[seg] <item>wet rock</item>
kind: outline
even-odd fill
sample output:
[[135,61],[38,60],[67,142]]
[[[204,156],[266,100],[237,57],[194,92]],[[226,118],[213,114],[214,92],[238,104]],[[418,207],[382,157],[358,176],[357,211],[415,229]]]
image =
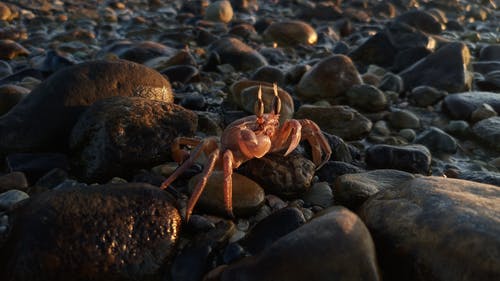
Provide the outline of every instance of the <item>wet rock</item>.
[[410,94],[408,95],[408,99],[410,103],[414,104],[414,105],[422,107],[431,106],[435,104],[440,100],[444,98],[448,94],[444,91],[440,91],[432,87],[428,86],[419,86],[412,89]]
[[442,106],[444,111],[447,112],[450,117],[454,119],[468,120],[471,118],[472,112],[478,108],[483,104],[487,104],[491,106],[499,115],[500,113],[500,95],[490,92],[483,92],[471,91],[473,92],[468,92],[450,95],[445,98]]
[[337,161],[329,161],[320,169],[316,173],[320,181],[325,181],[329,183],[333,184],[339,176],[346,174],[360,173],[365,171],[359,167],[353,165],[348,163]]
[[500,89],[500,70],[496,70],[485,74],[484,76],[480,78],[475,81],[477,86],[479,90],[488,91],[498,92]]
[[342,55],[333,55],[322,60],[316,64],[308,71],[303,75],[296,88],[296,95],[302,100],[309,102],[321,100],[326,100],[334,103],[339,96],[343,96],[351,87],[362,83],[360,75],[349,57]]
[[137,97],[112,97],[94,103],[79,119],[73,129],[70,139],[70,147],[72,152],[74,170],[86,181],[105,181],[114,176],[129,178],[135,169],[154,166],[163,162],[170,156],[170,147],[173,139],[179,136],[192,136],[196,130],[197,124],[196,114],[172,103]]
[[65,170],[69,170],[69,162],[67,155],[58,153],[12,153],[14,154],[9,154],[6,158],[7,169],[11,172],[17,171],[22,172],[26,175],[29,183],[33,183],[35,182],[49,171],[55,168],[59,168]]
[[305,204],[309,206],[318,206],[322,208],[327,208],[333,206],[333,194],[331,188],[327,182],[318,182],[313,184],[310,190],[305,193],[302,198]]
[[460,171],[458,174],[457,178],[460,179],[471,181],[498,186],[500,187],[500,173],[496,172],[488,171]]
[[22,191],[14,189],[10,190],[2,193],[0,193],[0,210],[10,210],[14,208],[16,204],[17,204],[22,201],[29,198],[28,194]]
[[389,188],[398,186],[408,180],[415,178],[413,174],[398,170],[386,169],[380,169],[361,173],[349,174],[345,174],[338,177],[335,183],[334,192],[334,196],[336,203],[343,205],[354,211],[355,211],[370,197],[380,191]]
[[279,152],[274,154],[269,154],[261,158],[255,158],[248,161],[245,167],[245,173],[260,184],[266,192],[289,198],[295,198],[303,194],[310,189],[315,170],[315,166],[313,162],[303,157],[297,153],[292,153],[285,157]]
[[168,102],[174,102],[170,83],[160,74],[155,71],[141,65],[119,60],[121,61],[93,61],[65,68],[53,75],[42,83],[8,113],[0,118],[0,153],[16,151],[37,151],[41,150],[60,151],[66,150],[68,146],[68,138],[71,130],[81,113],[90,105],[100,99],[113,96],[136,96]]
[[254,226],[251,230],[240,242],[240,243],[247,251],[253,255],[255,255],[261,252],[273,244],[277,240],[287,234],[296,229],[305,223],[305,219],[301,211],[294,207],[286,207],[275,212],[264,219]]
[[180,229],[181,221],[179,213],[172,205],[172,200],[167,194],[156,187],[145,184],[120,184],[99,186],[77,187],[48,191],[31,198],[26,205],[19,209],[8,243],[1,255],[1,268],[2,276],[9,280],[111,280],[117,278],[121,280],[136,280],[140,279],[161,280],[161,271],[174,252]]
[[439,154],[442,153],[453,154],[457,152],[458,145],[456,140],[451,136],[437,127],[432,126],[421,133],[417,136],[414,142],[418,144],[421,144],[427,147],[431,152]]
[[12,172],[0,176],[0,192],[4,192],[13,189],[22,190],[26,190],[28,186],[28,181],[24,173],[22,172]]
[[271,23],[262,35],[270,41],[275,42],[280,46],[293,46],[301,44],[308,45],[313,45],[317,43],[318,37],[317,33],[312,26],[305,22],[296,20],[286,21],[275,22]]
[[245,258],[228,266],[222,273],[221,280],[307,280],[314,276],[313,280],[330,280],[334,279],[351,280],[379,280],[373,243],[366,228],[357,216],[346,209],[341,207],[333,207],[314,219],[277,240],[269,247],[256,256]]
[[255,50],[238,39],[234,38],[222,38],[212,43],[207,50],[212,54],[204,68],[207,70],[214,70],[217,65],[224,64],[231,64],[236,70],[243,71],[253,70],[268,64],[265,58]]
[[389,72],[384,75],[378,86],[379,89],[383,91],[390,91],[398,93],[398,94],[403,92],[404,88],[404,86],[402,78],[398,75]]
[[481,120],[496,116],[498,115],[496,111],[488,104],[481,104],[479,107],[474,110],[471,114],[471,121],[475,123],[476,122],[481,121]]
[[429,174],[431,162],[431,154],[425,146],[421,145],[415,145],[397,146],[381,144],[376,144],[366,150],[366,162],[369,167],[373,169],[395,169],[412,173],[419,173],[425,175]]
[[472,131],[469,125],[469,123],[463,120],[451,120],[447,125],[446,124],[445,131],[451,134],[463,137],[470,135]]
[[316,123],[323,130],[331,134],[338,136],[347,141],[361,139],[369,133],[372,127],[372,122],[355,110],[347,106],[324,106],[302,105],[295,114],[295,119],[309,119]]
[[396,110],[396,111],[390,113],[389,119],[391,126],[398,129],[402,129],[407,128],[416,129],[420,128],[420,119],[415,114],[408,110]]
[[0,116],[6,113],[14,106],[30,93],[29,89],[19,86],[11,84],[5,85],[0,85]]
[[252,76],[252,80],[257,81],[264,81],[270,83],[276,83],[280,86],[284,86],[285,82],[285,75],[279,68],[271,66],[264,66],[260,68],[256,70],[256,71]]
[[18,43],[9,39],[2,39],[4,40],[0,40],[0,59],[5,60],[11,60],[19,56],[27,56],[30,54],[29,50],[28,50]]
[[408,91],[418,86],[424,85],[431,86],[440,90],[444,90],[453,93],[469,90],[471,87],[472,78],[469,72],[470,53],[468,47],[463,43],[450,43],[439,49],[434,53],[424,58],[398,74],[403,78],[405,87]]
[[490,146],[495,149],[500,149],[500,117],[496,116],[495,117],[491,117],[483,120],[475,124],[472,129],[475,135],[480,139]]
[[[500,252],[498,246],[500,242],[500,229],[497,218],[500,189],[494,186],[461,180],[432,177],[423,177],[408,181],[397,187],[386,189],[376,194],[363,205],[359,213],[373,236],[376,245],[384,280],[495,280],[500,274],[498,263]],[[488,255],[484,255],[484,249],[488,249]]]
[[352,87],[347,91],[346,95],[350,105],[353,107],[358,108],[364,111],[369,112],[377,112],[382,110],[386,108],[388,104],[385,94],[382,91],[371,85],[362,84],[360,85],[356,85]]
[[500,61],[500,45],[489,45],[482,48],[479,54],[479,61]]
[[233,16],[233,9],[231,3],[228,1],[216,1],[208,5],[205,11],[205,19],[211,21],[227,23],[230,22]]
[[408,141],[409,142],[413,142],[415,140],[416,136],[416,134],[415,130],[411,129],[401,129],[398,133],[398,135],[402,137]]
[[[233,173],[233,179],[232,194],[233,212],[235,216],[247,216],[255,213],[260,208],[264,201],[264,190],[254,181],[238,173]],[[204,211],[221,215],[226,215],[223,192],[223,175],[222,171],[215,171],[208,179],[205,189],[200,198],[197,206],[203,209]],[[198,174],[189,180],[189,190],[192,191],[201,178],[202,174]]]
[[432,15],[426,11],[418,10],[411,10],[406,12],[395,18],[395,21],[407,24],[427,33],[433,34],[437,34],[441,33],[442,29],[440,22]]

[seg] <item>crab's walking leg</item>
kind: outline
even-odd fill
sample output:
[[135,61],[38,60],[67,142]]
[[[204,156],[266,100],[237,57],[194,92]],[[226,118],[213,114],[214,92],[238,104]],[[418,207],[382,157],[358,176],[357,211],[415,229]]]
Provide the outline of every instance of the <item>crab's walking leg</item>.
[[[313,161],[316,166],[316,170],[321,168],[329,159],[332,153],[331,148],[327,140],[321,131],[317,124],[307,119],[298,120],[302,125],[302,139],[306,139],[311,146],[312,150],[312,155]],[[325,155],[322,160],[322,154]]]
[[193,165],[195,160],[204,152],[206,153],[214,150],[217,146],[216,141],[211,138],[205,139],[203,141],[195,139],[187,138],[179,138],[181,140],[174,142],[172,150],[174,150],[174,146],[186,143],[181,139],[192,141],[191,143],[195,145],[195,141],[199,141],[198,146],[192,151],[190,156],[187,160],[183,162],[181,166],[177,168],[175,172],[168,177],[162,184],[160,187],[161,189],[165,189],[186,170]]
[[210,155],[206,164],[202,172],[202,177],[196,185],[188,201],[186,209],[186,221],[188,221],[194,208],[206,185],[207,181],[209,177],[212,173],[215,167],[215,165],[219,157],[220,152],[217,147]]
[[224,184],[224,190],[223,188],[224,194],[224,202],[227,214],[231,217],[234,217],[232,209],[232,189],[233,185],[232,182],[233,164],[234,160],[232,151],[230,150],[225,150],[223,154],[223,162]]

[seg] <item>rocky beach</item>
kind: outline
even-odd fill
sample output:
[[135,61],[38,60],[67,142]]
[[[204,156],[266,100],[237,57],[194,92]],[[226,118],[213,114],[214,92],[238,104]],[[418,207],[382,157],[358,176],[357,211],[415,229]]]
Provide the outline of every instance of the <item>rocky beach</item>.
[[[105,281],[160,280],[165,281],[266,280],[275,281],[372,280],[449,281],[500,280],[500,0],[355,0],[351,1],[281,0],[258,1],[160,0],[19,0],[0,2],[0,281],[92,280]],[[179,137],[203,140],[239,135],[227,133],[235,121],[263,112],[275,112],[280,100],[279,123],[284,127],[301,124],[302,142],[289,154],[279,150],[235,164],[232,179],[232,217],[227,215],[223,173],[217,165],[189,219],[185,216],[188,201],[215,156],[202,154],[165,189],[159,188],[180,166],[175,144]],[[205,151],[188,142],[180,148],[187,152]],[[236,159],[247,152],[230,147]],[[220,163],[233,158],[224,154]],[[323,158],[330,147],[331,157]]]

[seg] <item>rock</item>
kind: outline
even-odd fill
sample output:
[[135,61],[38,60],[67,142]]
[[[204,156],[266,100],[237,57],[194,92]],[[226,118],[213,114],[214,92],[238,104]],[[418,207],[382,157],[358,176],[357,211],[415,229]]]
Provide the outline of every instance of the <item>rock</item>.
[[68,180],[69,176],[68,172],[65,170],[58,168],[54,168],[47,173],[39,179],[37,181],[34,185],[36,187],[40,187],[46,189],[50,189],[54,188],[58,186],[62,183]]
[[222,273],[220,280],[287,280],[291,281],[298,280],[379,280],[374,248],[370,235],[363,224],[356,215],[341,207],[332,207],[307,223],[277,240],[258,255],[245,258],[228,266]]
[[483,120],[475,124],[472,129],[476,137],[477,137],[495,149],[500,149],[500,117],[496,116],[495,117],[491,117]]
[[195,80],[195,79],[199,79],[200,72],[199,71],[196,67],[189,65],[174,65],[174,66],[167,67],[167,68],[160,72],[168,77],[170,82],[179,82],[185,84]]
[[[264,202],[264,190],[254,181],[244,176],[237,173],[233,173],[232,199],[233,207],[233,212],[235,216],[246,216],[254,214],[261,206]],[[199,200],[198,204],[204,211],[221,215],[226,215],[223,192],[223,173],[220,171],[214,171],[208,179],[206,186]],[[192,191],[200,179],[202,174],[198,174],[189,180],[189,190]]]
[[351,87],[362,83],[361,77],[350,58],[344,55],[332,55],[315,64],[312,68],[303,75],[296,88],[297,97],[304,101],[311,102],[322,100],[326,100],[334,103],[338,97],[343,96]]
[[0,41],[0,59],[5,60],[11,60],[19,56],[27,56],[31,54],[28,50],[18,43],[9,39],[3,39],[1,40]]
[[[434,177],[423,177],[408,181],[396,187],[383,190],[372,197],[362,206],[359,213],[373,236],[376,245],[384,280],[496,280],[500,273],[499,261],[500,257],[500,227],[498,223],[498,210],[500,194],[500,187],[467,181]],[[483,254],[487,248],[488,255]]]
[[156,187],[145,184],[119,184],[112,185],[77,187],[47,191],[31,198],[23,207],[19,208],[8,243],[0,255],[2,276],[9,280],[112,280],[117,278],[121,280],[159,280],[165,264],[174,253],[181,225],[180,213],[172,206],[172,200],[167,194]]
[[399,170],[385,169],[380,169],[361,173],[345,174],[338,177],[335,183],[334,192],[334,196],[336,203],[343,205],[354,211],[355,211],[370,197],[380,191],[389,188],[398,186],[406,181],[407,181],[416,177],[412,174]]
[[143,63],[158,57],[166,56],[172,58],[177,51],[173,48],[172,48],[160,43],[152,41],[142,41],[133,43],[129,41],[119,41],[102,49],[98,55],[98,57],[105,57],[111,53],[117,56],[122,59],[138,63]]
[[398,135],[402,137],[408,141],[409,142],[413,142],[415,140],[416,136],[416,134],[415,130],[411,129],[401,129],[398,133]]
[[311,206],[318,206],[322,208],[327,208],[333,206],[333,196],[331,188],[327,182],[318,182],[313,184],[309,191],[306,192],[302,197],[306,205]]
[[416,28],[424,32],[432,34],[438,34],[442,32],[442,27],[439,21],[431,14],[425,11],[419,10],[411,10],[402,14],[394,19],[394,21],[404,23]]
[[496,116],[498,115],[496,111],[488,104],[482,104],[472,112],[471,117],[471,121],[475,123],[476,122],[481,121],[481,120]]
[[193,136],[197,126],[197,117],[195,113],[187,110],[178,105],[161,101],[137,97],[113,97],[95,102],[79,119],[73,129],[70,139],[70,146],[73,157],[73,169],[83,179],[88,182],[96,181],[101,182],[106,181],[115,176],[127,178],[132,176],[134,170],[157,165],[164,162],[171,154],[170,147],[175,137],[182,136]]
[[350,105],[353,107],[358,108],[364,111],[369,112],[376,112],[381,111],[387,107],[388,103],[385,95],[382,91],[371,85],[362,84],[360,85],[356,85],[352,87],[347,91],[346,95]]
[[418,144],[421,144],[427,147],[431,152],[439,154],[441,153],[452,154],[456,153],[458,145],[456,140],[451,136],[437,127],[432,126],[421,133],[417,136],[414,142]]
[[397,110],[390,113],[389,119],[391,126],[392,126],[397,129],[406,129],[404,128],[416,129],[420,128],[420,119],[412,112],[408,110]]
[[337,136],[347,141],[361,139],[369,133],[372,127],[372,122],[357,111],[347,106],[324,106],[302,105],[296,113],[294,117],[297,119],[309,119],[316,123],[321,129],[329,133]]
[[300,44],[309,45],[313,45],[317,43],[318,37],[317,33],[312,26],[305,22],[297,20],[292,20],[290,21],[286,21],[274,22],[270,24],[264,32],[263,36],[269,40],[278,44],[278,46],[295,46]]
[[471,89],[472,78],[469,72],[470,53],[468,47],[463,43],[449,43],[432,54],[427,56],[398,74],[402,77],[406,89],[410,90],[418,86],[424,85],[431,86],[437,89],[446,91],[450,93],[454,93],[464,91]]
[[230,22],[233,16],[233,9],[230,2],[228,1],[216,1],[211,3],[207,6],[207,7],[205,11],[205,19],[206,19],[210,21],[228,23]]
[[480,90],[486,91],[499,92],[500,88],[500,70],[496,70],[485,74],[482,78],[480,78],[475,81],[477,86]]
[[320,181],[325,181],[333,185],[333,184],[339,176],[346,174],[360,173],[364,171],[361,168],[348,163],[337,161],[328,161],[321,169],[316,172],[316,177],[317,175]]
[[55,168],[59,168],[65,170],[69,170],[69,162],[67,155],[58,153],[16,153],[10,154],[6,157],[6,163],[9,171],[12,172],[18,171],[24,173],[27,178],[29,183],[34,183],[41,177],[51,170]]
[[468,120],[471,118],[472,112],[478,108],[483,104],[487,104],[491,106],[499,115],[500,113],[500,95],[496,93],[488,92],[481,92],[473,91],[471,92],[467,92],[449,95],[445,98],[442,105],[443,109],[451,118],[455,119]]
[[366,150],[366,164],[372,169],[395,169],[412,173],[419,173],[424,175],[428,175],[430,171],[431,159],[431,154],[425,146],[421,145],[393,146],[394,145],[376,144]]
[[419,86],[412,89],[410,94],[408,95],[408,99],[411,104],[421,107],[425,107],[434,105],[440,100],[444,98],[448,94],[444,91],[440,91],[432,87],[428,86]]
[[0,85],[0,116],[6,113],[14,106],[30,93],[30,90],[20,86],[9,84],[5,85]]
[[0,193],[0,210],[10,210],[14,208],[16,204],[24,200],[29,198],[28,194],[22,191],[14,189],[10,190],[2,193]]
[[330,158],[330,161],[339,161],[348,162],[348,163],[352,162],[354,157],[352,152],[351,151],[351,147],[341,138],[340,137],[323,132],[323,134],[326,138],[329,144],[332,151],[332,154]]
[[280,86],[284,86],[285,82],[285,75],[279,68],[272,66],[263,66],[256,70],[256,71],[252,76],[252,80],[257,81],[262,81],[270,83],[276,83]]
[[124,61],[93,61],[65,68],[52,75],[35,89],[8,113],[0,118],[0,153],[19,151],[65,151],[68,147],[68,138],[71,130],[81,113],[90,105],[100,99],[113,96],[137,96],[169,102],[174,102],[170,83],[160,74],[155,71],[141,65]]
[[22,172],[10,172],[12,173],[5,174],[0,176],[0,192],[4,192],[13,189],[22,190],[26,190],[28,187],[28,181],[25,174]]
[[479,61],[500,61],[500,45],[488,45],[482,48],[481,49],[479,55]]
[[383,91],[390,91],[398,93],[398,94],[403,92],[404,88],[404,86],[402,78],[398,75],[388,72],[383,76],[378,88]]
[[310,189],[312,180],[315,172],[315,166],[313,162],[296,153],[292,153],[285,157],[281,153],[267,154],[261,158],[255,158],[248,161],[245,167],[245,174],[259,183],[267,193],[275,194],[281,197],[292,198],[296,198],[300,196]]
[[265,58],[255,50],[238,39],[227,37],[228,38],[223,38],[216,41],[211,44],[208,49],[211,55],[204,69],[209,71],[214,70],[217,65],[224,64],[229,64],[239,71],[246,71],[253,70],[268,64]]
[[294,207],[286,207],[273,213],[256,224],[244,238],[239,242],[247,251],[253,255],[255,255],[261,252],[273,244],[277,240],[287,234],[296,229],[305,223],[305,219],[301,211]]
[[0,60],[0,79],[2,79],[9,76],[13,74],[13,70],[9,63],[3,60]]

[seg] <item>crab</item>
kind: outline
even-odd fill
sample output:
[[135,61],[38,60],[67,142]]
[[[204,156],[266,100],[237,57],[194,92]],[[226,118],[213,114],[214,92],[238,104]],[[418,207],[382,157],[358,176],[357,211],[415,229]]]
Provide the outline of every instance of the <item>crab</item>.
[[[281,102],[278,96],[278,85],[273,84],[274,95],[271,112],[264,114],[264,104],[262,98],[262,90],[259,86],[258,98],[254,106],[255,115],[244,117],[233,122],[223,131],[220,140],[216,137],[209,137],[204,139],[184,137],[177,137],[172,144],[172,158],[181,165],[161,184],[161,189],[165,189],[187,169],[204,153],[209,158],[204,166],[201,178],[195,187],[187,204],[185,218],[187,222],[211,175],[215,169],[223,170],[223,189],[225,209],[229,216],[233,218],[232,203],[232,171],[248,160],[265,156],[266,154],[285,150],[284,155],[286,156],[292,152],[302,140],[307,140],[312,148],[312,160],[318,169],[328,161],[332,153],[330,145],[316,123],[308,119],[290,119],[285,121],[280,126],[279,117],[281,106]],[[190,153],[183,149],[184,146],[194,147]]]

